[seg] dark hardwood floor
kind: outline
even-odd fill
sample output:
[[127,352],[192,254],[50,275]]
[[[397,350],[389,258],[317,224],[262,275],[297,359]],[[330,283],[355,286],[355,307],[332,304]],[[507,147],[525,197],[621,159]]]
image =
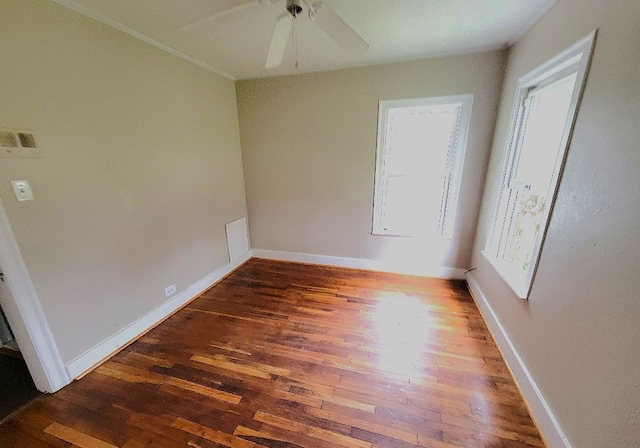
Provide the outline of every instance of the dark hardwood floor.
[[100,448],[187,447],[328,447],[396,448],[425,447],[544,447],[542,442],[506,366],[463,283],[253,259],[211,289],[97,369],[57,393],[41,397],[0,425],[0,447],[67,447]]

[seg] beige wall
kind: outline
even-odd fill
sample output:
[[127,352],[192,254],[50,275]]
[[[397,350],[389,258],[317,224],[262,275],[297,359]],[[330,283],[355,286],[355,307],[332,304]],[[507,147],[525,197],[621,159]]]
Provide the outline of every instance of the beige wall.
[[[0,199],[8,216],[65,364],[166,301],[163,289],[174,282],[181,291],[228,262],[224,224],[246,213],[234,83],[143,43],[131,37],[54,4],[40,0],[3,0],[0,4],[0,127],[35,128],[46,158],[38,159],[0,159]],[[35,201],[18,204],[9,186],[12,179],[29,179],[35,194]]]
[[[320,255],[389,261],[398,265],[466,268],[469,263],[478,209],[502,78],[504,52],[486,53],[304,75],[242,81],[237,83],[238,104],[252,243],[253,248]],[[461,94],[475,94],[454,240],[387,237],[371,235],[378,101],[383,100]]]
[[[574,448],[640,447],[640,241],[640,15],[640,3],[636,0],[560,0],[511,50],[472,264],[478,268],[475,276],[571,442]],[[485,242],[517,79],[597,27],[601,28],[592,65],[545,245],[542,251],[540,266],[528,302],[519,301],[480,254]]]
[[[640,76],[640,3],[635,0],[560,0],[511,50],[473,257],[469,262],[477,211],[503,73],[504,53],[497,52],[273,79],[237,82],[244,162],[254,248],[370,259],[408,259],[423,262],[431,253],[434,264],[453,267],[477,266],[476,277],[575,448],[630,447],[640,445],[640,344],[640,240],[637,235],[640,221]],[[163,288],[174,282],[180,291],[227,262],[223,224],[246,214],[234,84],[125,35],[43,0],[3,0],[0,4],[0,127],[35,128],[47,157],[40,159],[0,159],[0,200],[10,220],[64,361],[68,362],[164,302]],[[516,81],[522,75],[598,26],[601,32],[539,270],[528,302],[519,301],[480,255],[485,240]],[[455,94],[476,94],[455,239],[449,242],[370,236],[378,100]],[[18,204],[8,182],[13,179],[30,179],[37,200]]]

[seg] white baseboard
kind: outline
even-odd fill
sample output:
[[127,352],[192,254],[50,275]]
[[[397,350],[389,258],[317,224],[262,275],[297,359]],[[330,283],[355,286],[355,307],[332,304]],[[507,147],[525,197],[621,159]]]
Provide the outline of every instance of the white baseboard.
[[473,275],[469,273],[467,280],[471,294],[494,338],[528,406],[530,413],[548,446],[552,448],[571,448],[571,445],[531,374],[489,302]]
[[190,301],[195,297],[221,280],[234,270],[251,258],[252,254],[250,250],[232,262],[211,273],[150,312],[95,346],[66,365],[66,370],[70,378],[74,379],[105,360],[122,347],[134,340]]
[[396,262],[377,260],[319,255],[258,249],[252,249],[253,256],[258,258],[323,265],[351,268],[391,273],[428,277],[450,279],[464,279],[465,270],[456,268],[447,267],[412,265],[401,265]]

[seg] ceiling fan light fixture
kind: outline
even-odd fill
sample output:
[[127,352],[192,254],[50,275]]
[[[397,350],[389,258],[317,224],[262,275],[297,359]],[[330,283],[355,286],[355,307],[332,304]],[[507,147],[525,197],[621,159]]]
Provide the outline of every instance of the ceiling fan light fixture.
[[290,15],[295,18],[296,17],[303,11],[302,0],[287,0],[287,3],[286,8]]
[[[293,47],[295,59],[295,67],[299,68],[298,57],[298,49],[296,21],[300,14],[307,8],[309,19],[314,23],[341,47],[347,52],[356,55],[360,55],[366,52],[369,47],[368,43],[343,19],[323,1],[303,0],[286,0],[286,11],[276,18],[265,66],[269,69],[281,66],[289,39],[293,34]],[[183,31],[189,30],[205,23],[249,8],[257,5],[264,6],[276,3],[282,0],[236,0],[237,4],[228,8],[216,12],[210,15],[196,20],[182,27]]]

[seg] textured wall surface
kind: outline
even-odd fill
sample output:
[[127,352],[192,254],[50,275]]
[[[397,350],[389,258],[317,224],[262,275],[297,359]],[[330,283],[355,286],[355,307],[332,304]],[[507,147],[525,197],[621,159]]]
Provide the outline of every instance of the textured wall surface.
[[[41,159],[1,159],[0,164],[0,199],[8,216],[65,364],[166,301],[163,288],[175,283],[179,292],[228,262],[224,224],[247,214],[245,198],[234,83],[53,3],[39,0],[3,0],[0,4],[0,98],[0,126],[35,129],[45,156]],[[13,179],[29,179],[37,199],[18,204],[8,182]]]
[[[640,239],[637,232],[640,227],[640,106],[640,3],[636,0],[560,0],[517,43],[510,54],[472,264],[477,267],[476,278],[521,355],[574,448],[640,447],[640,275]],[[519,78],[596,28],[600,30],[592,65],[549,229],[529,301],[519,301],[480,253],[486,240],[516,83]]]
[[[492,52],[314,74],[237,82],[239,117],[253,248],[384,261],[403,265],[466,268],[469,264],[480,198],[503,74],[504,52]],[[379,100],[428,97],[469,93],[475,94],[454,236],[452,240],[436,238],[403,238],[371,235],[378,108]]]

